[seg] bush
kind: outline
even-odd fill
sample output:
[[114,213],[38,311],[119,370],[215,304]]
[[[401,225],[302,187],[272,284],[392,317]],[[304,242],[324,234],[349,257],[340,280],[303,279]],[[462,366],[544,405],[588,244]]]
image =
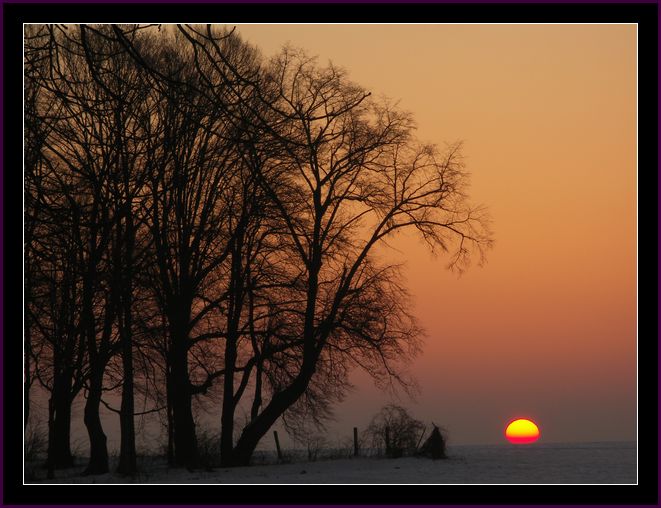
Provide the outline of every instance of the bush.
[[38,461],[44,458],[47,450],[48,440],[47,433],[38,420],[30,419],[25,430],[25,439],[24,443],[25,449],[25,461],[28,462]]
[[201,430],[197,436],[198,455],[200,463],[203,467],[207,468],[220,467],[220,449],[220,437],[219,433],[214,433],[207,430]]
[[377,450],[380,455],[384,453],[388,457],[395,458],[407,455],[411,455],[415,452],[418,441],[424,429],[424,424],[409,415],[405,408],[391,404],[382,408],[372,420],[365,432],[367,440],[371,442],[373,448]]
[[327,448],[328,443],[326,439],[323,435],[317,434],[313,434],[307,439],[305,445],[306,443],[308,461],[316,461],[319,455],[319,452],[326,448]]

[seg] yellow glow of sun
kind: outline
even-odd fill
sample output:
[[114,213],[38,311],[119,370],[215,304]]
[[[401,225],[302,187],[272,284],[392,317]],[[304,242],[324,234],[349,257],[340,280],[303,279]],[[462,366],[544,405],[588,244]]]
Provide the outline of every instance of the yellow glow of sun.
[[540,432],[538,427],[532,420],[521,418],[513,420],[509,423],[505,431],[505,435],[510,442],[514,444],[527,444],[535,442],[540,438]]

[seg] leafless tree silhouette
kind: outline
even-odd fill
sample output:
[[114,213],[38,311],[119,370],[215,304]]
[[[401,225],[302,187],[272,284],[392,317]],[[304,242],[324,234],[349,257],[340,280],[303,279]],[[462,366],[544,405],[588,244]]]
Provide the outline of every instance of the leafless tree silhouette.
[[[331,65],[323,68],[301,51],[286,48],[269,61],[230,29],[182,25],[165,30],[147,25],[45,25],[26,28],[26,154],[26,401],[35,375],[52,392],[54,429],[51,444],[66,443],[62,452],[49,451],[49,461],[59,467],[72,463],[68,451],[71,403],[81,389],[86,394],[85,417],[91,448],[88,474],[108,471],[106,440],[98,412],[102,404],[119,413],[121,428],[120,473],[136,473],[134,416],[151,411],[164,411],[170,461],[174,466],[199,466],[192,400],[220,390],[220,460],[226,466],[248,464],[258,442],[280,417],[292,431],[311,422],[321,426],[350,387],[348,373],[354,368],[366,369],[380,386],[414,386],[404,366],[420,349],[421,329],[409,309],[407,292],[397,266],[379,263],[374,251],[400,231],[415,230],[431,248],[448,252],[450,269],[465,270],[475,253],[480,261],[492,242],[486,210],[469,206],[460,143],[441,148],[418,143],[412,116],[349,81],[344,71]],[[121,409],[112,408],[102,397],[107,390],[121,390]],[[136,392],[152,402],[136,410]]]
[[373,448],[385,453],[389,457],[395,458],[414,453],[424,429],[424,424],[411,416],[405,408],[394,404],[390,404],[383,407],[374,417],[365,431],[366,437]]

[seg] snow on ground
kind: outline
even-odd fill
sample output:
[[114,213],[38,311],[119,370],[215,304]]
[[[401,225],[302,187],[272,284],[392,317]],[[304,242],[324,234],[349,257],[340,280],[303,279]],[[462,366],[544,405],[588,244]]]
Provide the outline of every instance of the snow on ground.
[[153,483],[264,484],[362,484],[427,483],[431,484],[538,483],[636,483],[636,443],[607,443],[510,445],[460,446],[449,447],[447,460],[434,460],[410,457],[395,459],[359,457],[260,465],[236,468],[215,468],[211,471],[191,471],[169,468],[162,458],[141,458],[141,474],[133,480],[112,473],[91,477],[80,476],[83,466],[56,472],[55,480],[45,481],[45,470],[29,468],[32,481],[42,483]]

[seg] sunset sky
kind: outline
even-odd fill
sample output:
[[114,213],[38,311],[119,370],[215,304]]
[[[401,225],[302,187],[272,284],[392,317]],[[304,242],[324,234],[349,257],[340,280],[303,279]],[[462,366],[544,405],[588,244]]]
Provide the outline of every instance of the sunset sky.
[[[432,256],[421,242],[403,235],[388,256],[395,261],[407,260],[407,284],[415,299],[415,312],[428,333],[423,353],[413,366],[422,391],[415,402],[396,398],[420,419],[447,427],[452,444],[504,443],[504,426],[515,417],[532,418],[540,427],[542,443],[636,439],[636,25],[237,25],[239,34],[271,56],[286,42],[346,69],[352,80],[373,92],[401,101],[400,106],[416,115],[420,139],[438,143],[463,140],[473,202],[487,205],[492,214],[495,245],[484,268],[473,267],[461,277],[445,270],[446,256]],[[355,374],[356,391],[337,409],[338,420],[330,428],[339,435],[349,435],[353,426],[364,427],[389,397],[375,389],[366,374]]]

